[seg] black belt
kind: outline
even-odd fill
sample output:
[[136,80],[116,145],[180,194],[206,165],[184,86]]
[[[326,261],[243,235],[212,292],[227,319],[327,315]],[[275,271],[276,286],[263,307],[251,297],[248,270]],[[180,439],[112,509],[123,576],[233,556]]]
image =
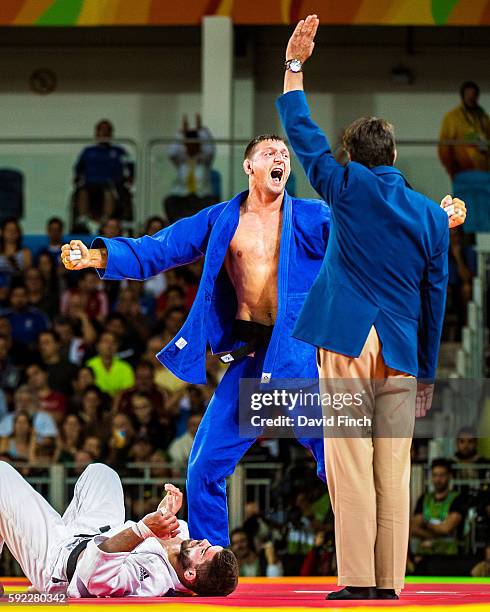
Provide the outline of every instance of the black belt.
[[75,572],[78,560],[82,552],[87,548],[88,544],[95,536],[105,532],[109,530],[111,526],[105,526],[100,528],[98,534],[79,534],[74,537],[80,537],[84,538],[73,548],[68,557],[66,567],[66,573],[68,582],[72,582],[71,581]]
[[258,348],[268,345],[274,328],[274,326],[269,326],[250,321],[240,320],[235,320],[233,327],[233,335],[238,340],[244,341],[246,344],[230,352],[218,356],[221,363],[228,364],[238,360],[248,355],[253,352]]

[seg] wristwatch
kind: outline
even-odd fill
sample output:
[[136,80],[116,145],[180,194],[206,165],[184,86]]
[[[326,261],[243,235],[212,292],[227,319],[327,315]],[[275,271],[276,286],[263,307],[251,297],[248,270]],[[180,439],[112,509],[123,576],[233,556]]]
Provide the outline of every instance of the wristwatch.
[[297,59],[290,59],[285,62],[285,66],[286,70],[289,70],[294,73],[298,73],[302,71],[302,65],[303,65],[301,61]]

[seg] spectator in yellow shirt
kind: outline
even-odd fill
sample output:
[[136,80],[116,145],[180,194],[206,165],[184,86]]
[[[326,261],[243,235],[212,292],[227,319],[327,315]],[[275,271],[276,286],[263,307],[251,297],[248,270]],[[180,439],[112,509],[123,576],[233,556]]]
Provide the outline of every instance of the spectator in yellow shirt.
[[[440,144],[438,150],[440,159],[452,179],[460,172],[469,170],[490,171],[490,159],[488,142],[490,138],[490,118],[483,108],[478,104],[480,89],[478,85],[470,80],[463,83],[460,89],[461,99],[461,104],[446,114],[441,125],[440,136]],[[461,141],[468,142],[468,146],[448,144],[444,144],[444,141]]]
[[135,382],[134,372],[132,367],[126,362],[116,357],[117,345],[115,336],[110,332],[104,331],[101,335],[97,344],[98,355],[88,360],[86,364],[93,370],[95,377],[95,383],[99,389],[108,394],[114,396],[119,392],[133,386]]

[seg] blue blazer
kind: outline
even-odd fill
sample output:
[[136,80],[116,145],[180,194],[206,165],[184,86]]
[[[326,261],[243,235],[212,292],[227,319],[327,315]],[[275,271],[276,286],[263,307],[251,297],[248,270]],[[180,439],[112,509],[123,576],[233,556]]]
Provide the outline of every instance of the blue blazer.
[[391,166],[381,166],[370,169],[354,161],[344,167],[335,161],[326,137],[311,118],[304,91],[293,91],[279,97],[277,107],[289,140],[312,185],[331,207],[332,224],[327,251],[319,274],[306,300],[293,333],[295,337],[324,348],[353,357],[359,356],[372,325],[376,328],[381,341],[384,360],[388,366],[424,379],[434,379],[444,315],[448,268],[449,231],[447,214],[435,203],[412,189],[398,170]]
[[[227,352],[243,344],[233,338],[232,328],[237,309],[236,293],[223,266],[228,247],[239,223],[240,206],[249,193],[242,192],[229,201],[210,206],[191,217],[182,219],[151,237],[110,239],[99,237],[92,244],[93,248],[107,247],[108,255],[107,268],[98,271],[101,278],[109,280],[135,279],[144,280],[164,270],[190,263],[204,257],[204,266],[197,294],[188,317],[177,335],[157,356],[161,363],[181,379],[194,384],[206,383],[205,359],[207,346],[215,353]],[[291,336],[293,327],[308,292],[320,269],[329,236],[330,209],[323,201],[292,198],[285,192],[283,203],[283,214],[278,273],[278,310],[274,329],[264,362],[262,380],[267,383],[272,378],[317,378],[315,347]]]

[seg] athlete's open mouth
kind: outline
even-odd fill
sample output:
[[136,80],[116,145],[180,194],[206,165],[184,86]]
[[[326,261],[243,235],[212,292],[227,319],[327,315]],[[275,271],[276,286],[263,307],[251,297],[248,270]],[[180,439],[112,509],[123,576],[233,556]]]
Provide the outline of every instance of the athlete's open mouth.
[[272,180],[276,183],[280,183],[282,179],[284,172],[282,168],[274,168],[271,172],[271,176]]

